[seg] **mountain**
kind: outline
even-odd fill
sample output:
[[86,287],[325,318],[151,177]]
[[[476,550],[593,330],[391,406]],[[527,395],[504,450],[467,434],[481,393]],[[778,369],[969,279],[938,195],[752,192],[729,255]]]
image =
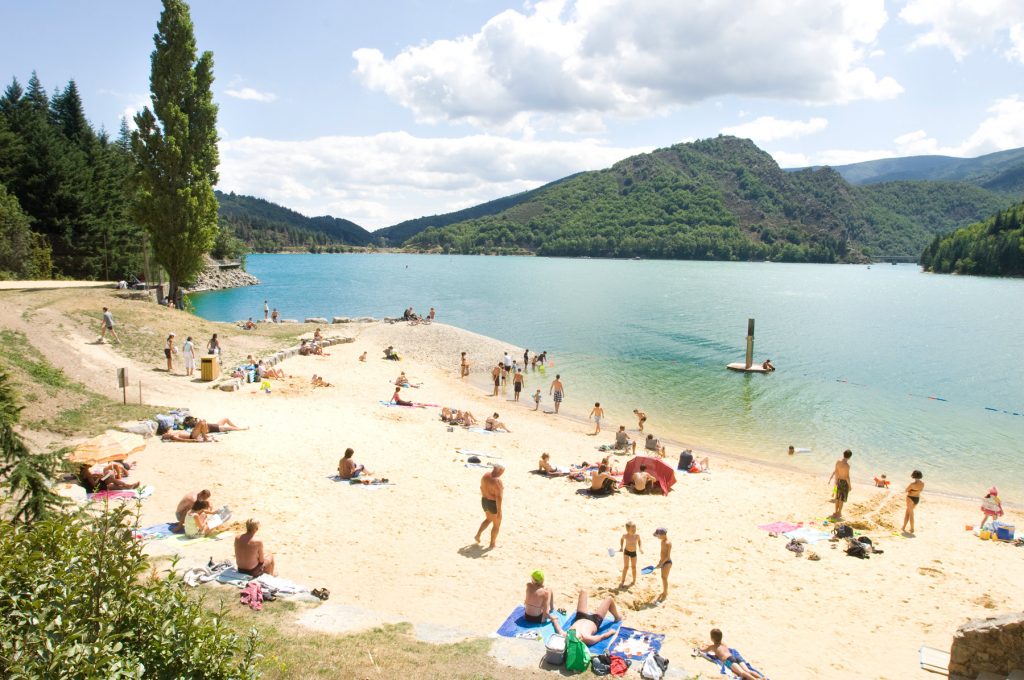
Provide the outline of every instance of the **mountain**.
[[899,180],[936,180],[965,182],[995,191],[1024,195],[1024,147],[992,153],[974,158],[958,158],[938,155],[883,159],[832,167],[849,182],[856,185],[869,184]]
[[854,187],[833,169],[825,167],[784,172],[769,155],[748,140],[721,136],[629,157],[604,170],[582,173],[539,189],[502,211],[422,231],[405,242],[411,248],[469,253],[534,253],[539,255],[697,259],[806,261],[822,262],[861,261],[873,255],[917,255],[935,234],[951,231],[1009,205],[1012,198],[977,186],[952,182],[896,182]]
[[981,221],[947,235],[936,236],[922,254],[921,263],[926,270],[938,273],[952,273],[997,276],[1024,276],[1024,202]]
[[373,237],[384,237],[389,243],[400,244],[416,234],[430,227],[442,227],[459,222],[495,214],[515,206],[530,199],[538,193],[568,180],[577,175],[572,175],[555,181],[536,189],[493,200],[482,204],[451,213],[421,217],[405,221],[373,232]]
[[219,217],[242,242],[251,250],[259,252],[274,252],[290,249],[319,249],[340,246],[366,246],[376,237],[360,226],[348,220],[326,216],[311,218],[274,203],[256,197],[216,191],[219,204]]

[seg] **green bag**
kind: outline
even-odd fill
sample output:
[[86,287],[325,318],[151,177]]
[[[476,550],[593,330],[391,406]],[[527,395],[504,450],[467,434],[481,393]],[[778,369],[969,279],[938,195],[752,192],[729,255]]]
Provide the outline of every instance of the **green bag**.
[[565,669],[575,671],[586,671],[590,664],[590,655],[588,647],[576,636],[576,631],[570,629],[567,633],[565,648],[566,653],[565,662]]

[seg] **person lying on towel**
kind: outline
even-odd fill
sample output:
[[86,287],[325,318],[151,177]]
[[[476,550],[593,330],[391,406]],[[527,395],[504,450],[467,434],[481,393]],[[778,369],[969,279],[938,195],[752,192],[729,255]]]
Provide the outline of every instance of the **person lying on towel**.
[[[613,598],[609,596],[604,598],[595,608],[592,612],[588,610],[588,592],[580,589],[575,619],[569,630],[576,630],[577,638],[588,646],[592,646],[603,640],[616,634],[617,630],[612,628],[598,635],[598,632],[607,613],[611,612],[616,621],[621,621],[625,618],[620,613]],[[553,626],[558,634],[566,634],[556,619],[551,619]]]

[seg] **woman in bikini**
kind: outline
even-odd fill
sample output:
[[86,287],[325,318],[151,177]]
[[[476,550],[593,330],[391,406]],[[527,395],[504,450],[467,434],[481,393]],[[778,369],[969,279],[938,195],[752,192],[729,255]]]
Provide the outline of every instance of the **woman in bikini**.
[[[905,533],[914,534],[914,512],[917,505],[920,501],[920,494],[924,487],[922,479],[923,475],[920,470],[914,470],[911,476],[913,480],[906,488],[906,510],[901,531]],[[908,522],[910,528],[908,533],[907,528]]]

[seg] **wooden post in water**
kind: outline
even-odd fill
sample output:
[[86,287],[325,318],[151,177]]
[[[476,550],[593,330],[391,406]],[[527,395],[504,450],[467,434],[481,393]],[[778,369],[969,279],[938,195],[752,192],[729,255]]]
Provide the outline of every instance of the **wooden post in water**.
[[751,367],[753,358],[754,334],[755,320],[752,318],[748,318],[748,327],[746,339],[746,347],[745,368],[748,369]]

